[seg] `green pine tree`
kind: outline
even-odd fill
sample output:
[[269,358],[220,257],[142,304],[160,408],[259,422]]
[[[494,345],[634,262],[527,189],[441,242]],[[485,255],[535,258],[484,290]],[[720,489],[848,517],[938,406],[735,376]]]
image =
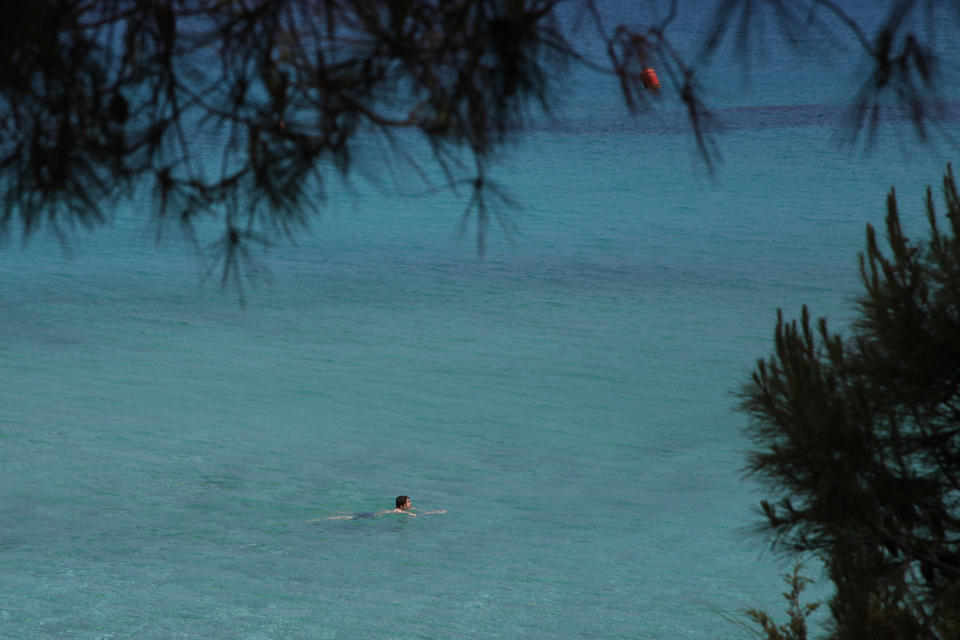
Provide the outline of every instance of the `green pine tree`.
[[752,419],[747,431],[753,445],[747,469],[768,487],[773,498],[761,504],[775,548],[794,554],[812,553],[822,559],[836,591],[830,601],[831,639],[960,639],[960,199],[950,167],[942,181],[946,215],[938,219],[930,189],[925,200],[930,233],[925,240],[911,240],[903,232],[894,191],[887,199],[886,246],[882,249],[874,229],[868,225],[866,251],[859,256],[864,292],[857,302],[858,314],[847,338],[829,331],[824,318],[813,324],[805,306],[800,319],[787,322],[778,314],[773,355],[759,363],[741,392],[742,408]]
[[[329,182],[356,173],[357,159],[376,144],[375,158],[363,174],[390,177],[392,166],[412,168],[399,178],[405,192],[448,188],[469,196],[460,228],[475,228],[479,253],[492,222],[512,228],[501,214],[512,201],[490,178],[489,168],[505,143],[515,140],[538,111],[551,113],[569,82],[569,69],[577,67],[617,79],[625,105],[636,114],[660,104],[684,113],[701,156],[710,168],[719,160],[715,112],[706,103],[701,81],[707,59],[731,41],[749,75],[753,47],[779,39],[811,52],[816,42],[825,43],[823,64],[866,63],[851,97],[847,133],[851,141],[873,138],[890,107],[908,115],[921,141],[941,116],[939,48],[960,23],[960,13],[920,0],[883,0],[884,18],[867,27],[836,2],[724,0],[706,4],[644,0],[625,13],[626,4],[579,0],[125,0],[34,0],[0,2],[0,243],[17,234],[26,242],[40,229],[52,230],[66,245],[77,226],[94,229],[108,223],[119,204],[134,204],[161,236],[178,231],[229,281],[240,282],[257,265],[256,253],[265,246],[296,237],[320,213]],[[674,42],[672,24],[711,9],[703,43]],[[648,65],[657,68],[663,89],[647,89],[642,78]],[[842,33],[859,49],[857,57],[835,36]]]

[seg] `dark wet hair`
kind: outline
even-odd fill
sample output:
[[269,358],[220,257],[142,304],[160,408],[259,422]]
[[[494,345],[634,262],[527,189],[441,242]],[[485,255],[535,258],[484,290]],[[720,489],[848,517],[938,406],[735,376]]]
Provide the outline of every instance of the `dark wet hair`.
[[402,507],[409,499],[409,497],[403,495],[396,497],[396,508],[402,508]]

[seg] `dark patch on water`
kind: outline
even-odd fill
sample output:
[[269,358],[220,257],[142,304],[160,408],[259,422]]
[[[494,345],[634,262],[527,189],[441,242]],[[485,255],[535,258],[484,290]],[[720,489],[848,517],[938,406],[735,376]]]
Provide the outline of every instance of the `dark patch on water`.
[[[795,104],[791,105],[755,105],[731,107],[712,111],[713,124],[704,126],[707,132],[716,133],[743,130],[753,131],[779,128],[844,127],[849,123],[850,106],[845,104]],[[621,133],[635,135],[689,135],[692,127],[684,111],[652,111],[633,118],[566,118],[536,123],[530,126],[532,132],[566,135]],[[932,107],[926,118],[932,123],[951,123],[960,121],[960,100],[941,100]],[[879,110],[879,124],[907,124],[911,122],[911,111],[904,107],[886,106]]]

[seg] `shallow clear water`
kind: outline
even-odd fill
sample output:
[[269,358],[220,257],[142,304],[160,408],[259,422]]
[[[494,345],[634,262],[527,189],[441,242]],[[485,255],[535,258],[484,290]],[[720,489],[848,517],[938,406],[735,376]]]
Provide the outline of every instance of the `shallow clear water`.
[[[121,212],[113,229],[76,240],[75,257],[67,261],[49,238],[0,254],[0,636],[14,638],[719,638],[745,635],[723,617],[756,605],[779,611],[781,561],[762,553],[763,541],[748,534],[758,487],[742,480],[744,417],[734,412],[736,388],[769,347],[777,307],[795,316],[803,302],[841,327],[857,291],[856,260],[866,222],[883,223],[885,191],[896,185],[909,230],[922,234],[922,189],[939,180],[949,152],[881,146],[865,159],[837,151],[828,126],[789,109],[766,111],[762,126],[746,117],[722,139],[725,161],[714,180],[697,164],[690,137],[662,125],[631,124],[589,92],[571,100],[568,116],[520,141],[498,164],[496,175],[523,207],[509,214],[519,230],[508,239],[494,230],[484,260],[477,259],[472,237],[455,234],[463,202],[452,194],[399,198],[358,181],[351,195],[334,193],[322,218],[296,248],[277,247],[264,257],[271,277],[250,293],[246,307],[211,282],[198,286],[198,266],[188,250],[175,243],[154,248],[131,210]],[[307,522],[333,513],[386,509],[401,492],[422,508],[447,508],[443,516]],[[773,76],[750,91],[772,90],[777,105],[790,91]],[[796,104],[828,104],[826,96],[797,94]]]

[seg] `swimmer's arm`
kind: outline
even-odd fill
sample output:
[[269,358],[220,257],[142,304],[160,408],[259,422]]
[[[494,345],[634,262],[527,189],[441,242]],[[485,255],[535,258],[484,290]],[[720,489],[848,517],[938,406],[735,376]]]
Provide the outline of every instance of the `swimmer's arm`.
[[[315,518],[305,521],[309,523],[327,520],[333,520],[352,519],[356,516],[352,515],[337,515],[331,516],[324,518]],[[346,514],[347,512],[342,511],[338,511],[334,513],[341,514]]]
[[418,511],[420,515],[441,514],[446,513],[445,509],[441,510],[437,510],[425,511],[417,507],[410,507],[408,511],[405,512],[411,515],[418,515],[410,512],[414,511]]

